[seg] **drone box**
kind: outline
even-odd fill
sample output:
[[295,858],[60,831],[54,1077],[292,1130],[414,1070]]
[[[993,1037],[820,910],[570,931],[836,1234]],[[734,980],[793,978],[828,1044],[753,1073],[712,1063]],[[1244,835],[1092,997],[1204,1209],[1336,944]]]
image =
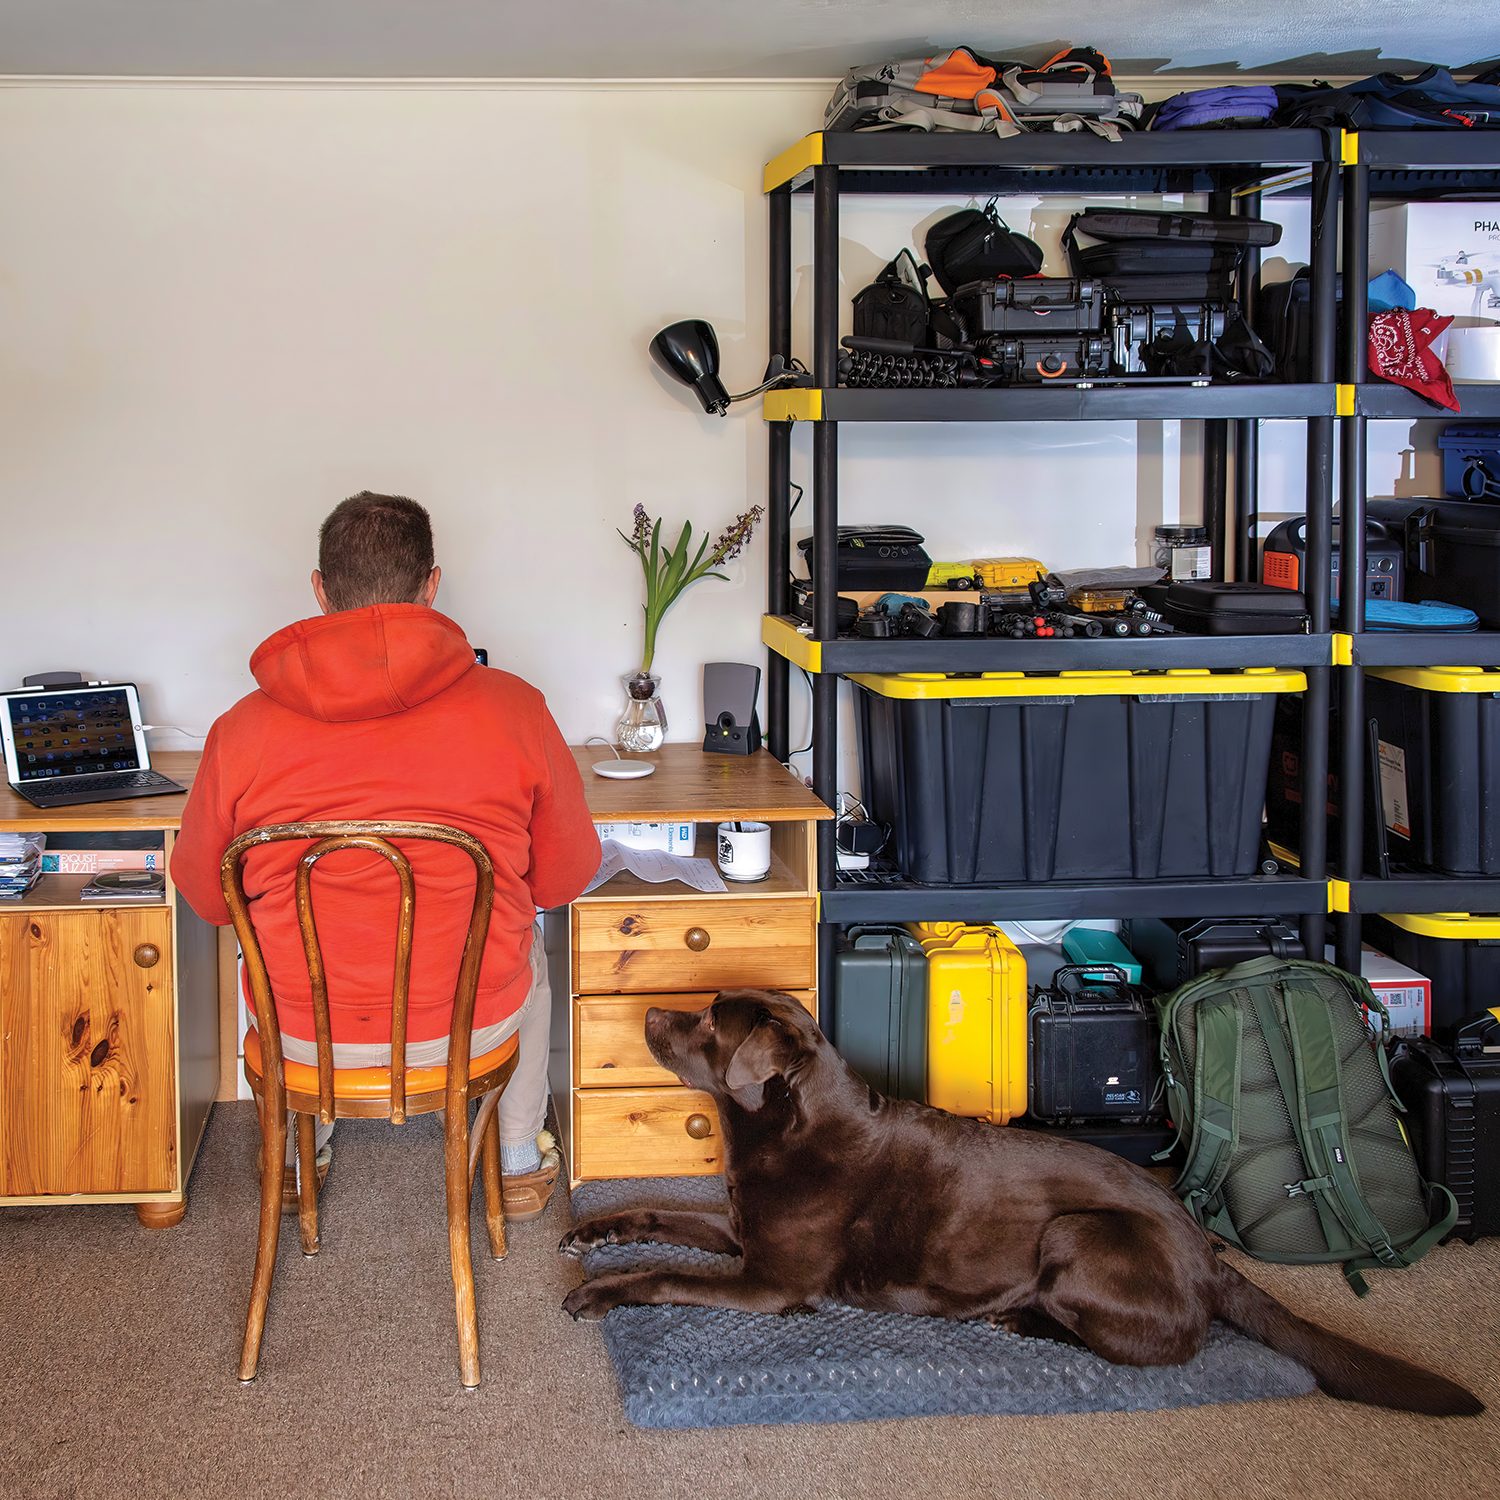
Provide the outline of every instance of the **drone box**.
[[[1371,212],[1369,272],[1373,279],[1387,269],[1398,271],[1414,290],[1417,306],[1455,317],[1454,327],[1472,326],[1477,322],[1500,323],[1500,202],[1434,202],[1378,207]],[[1440,357],[1446,357],[1446,334],[1434,346]]]

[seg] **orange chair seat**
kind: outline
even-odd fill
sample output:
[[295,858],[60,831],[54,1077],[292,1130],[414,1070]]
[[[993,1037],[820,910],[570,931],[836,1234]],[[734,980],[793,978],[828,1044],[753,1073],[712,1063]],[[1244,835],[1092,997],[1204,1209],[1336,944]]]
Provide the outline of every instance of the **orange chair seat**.
[[[336,1099],[370,1101],[387,1100],[390,1094],[390,1068],[386,1067],[334,1069],[334,1095]],[[471,1059],[469,1073],[471,1079],[490,1073],[508,1061],[518,1051],[519,1037],[517,1032],[489,1052]],[[408,1069],[406,1076],[406,1090],[409,1097],[444,1090],[448,1070],[443,1066]],[[319,1087],[318,1069],[314,1066],[283,1060],[285,1086],[292,1092],[317,1095]],[[257,1028],[252,1027],[246,1032],[244,1060],[247,1075],[262,1076],[264,1071],[260,1039]]]

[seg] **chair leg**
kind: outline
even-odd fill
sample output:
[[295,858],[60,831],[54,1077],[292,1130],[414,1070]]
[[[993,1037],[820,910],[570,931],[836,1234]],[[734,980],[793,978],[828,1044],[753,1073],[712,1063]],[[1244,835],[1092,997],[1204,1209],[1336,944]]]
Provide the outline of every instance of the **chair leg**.
[[261,1196],[258,1241],[251,1293],[239,1371],[240,1381],[250,1381],[256,1377],[261,1343],[277,1253],[281,1213],[281,1195],[285,1164],[286,1118],[284,1109],[271,1110],[263,1106],[260,1110],[262,1137],[261,1162]]
[[297,1157],[299,1224],[302,1252],[304,1256],[315,1256],[320,1248],[318,1220],[318,1187],[314,1120],[310,1114],[299,1113],[296,1117],[297,1127]]
[[492,1259],[497,1260],[503,1259],[507,1252],[506,1234],[501,1173],[501,1161],[498,1116],[492,1112],[483,1128],[481,1164],[486,1206],[486,1222]]
[[470,1197],[472,1181],[469,1171],[468,1112],[466,1108],[445,1110],[445,1179],[451,1271],[454,1286],[461,1380],[466,1388],[474,1389],[481,1383],[474,1279],[470,1238]]

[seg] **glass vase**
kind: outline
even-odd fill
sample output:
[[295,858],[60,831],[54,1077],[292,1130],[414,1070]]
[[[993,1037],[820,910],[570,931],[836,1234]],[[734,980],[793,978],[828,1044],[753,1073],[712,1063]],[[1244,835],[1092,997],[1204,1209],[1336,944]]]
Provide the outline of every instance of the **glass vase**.
[[658,676],[638,671],[622,678],[626,691],[625,705],[615,730],[616,742],[621,750],[632,752],[648,752],[657,750],[663,744],[667,727],[666,715],[658,694],[660,680]]

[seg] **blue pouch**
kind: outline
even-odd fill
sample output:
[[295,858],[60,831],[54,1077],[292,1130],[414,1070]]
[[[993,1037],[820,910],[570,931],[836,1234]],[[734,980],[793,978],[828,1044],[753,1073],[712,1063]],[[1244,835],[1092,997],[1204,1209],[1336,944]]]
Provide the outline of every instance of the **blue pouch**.
[[1180,93],[1169,98],[1156,107],[1148,128],[1157,131],[1267,125],[1279,105],[1276,90],[1268,86],[1223,86]]
[[1368,309],[1370,313],[1398,310],[1414,311],[1416,307],[1415,290],[1395,271],[1389,269],[1369,281],[1368,288]]

